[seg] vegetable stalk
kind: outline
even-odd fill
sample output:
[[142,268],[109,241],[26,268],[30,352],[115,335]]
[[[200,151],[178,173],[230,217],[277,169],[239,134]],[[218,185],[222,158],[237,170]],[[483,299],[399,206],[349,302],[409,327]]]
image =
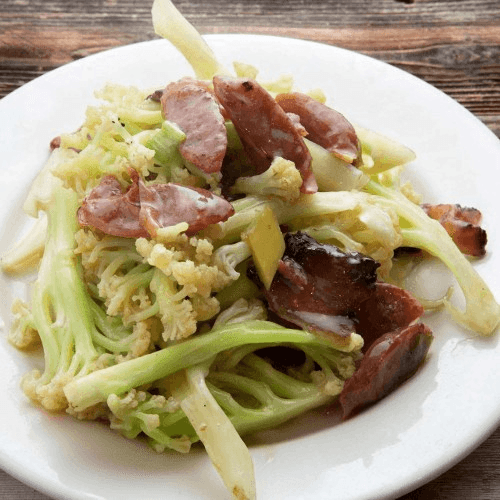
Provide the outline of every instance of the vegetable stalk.
[[[79,411],[106,400],[110,394],[122,394],[134,388],[168,376],[180,370],[206,361],[217,353],[246,344],[292,343],[303,345],[321,345],[325,347],[331,347],[330,343],[304,331],[285,328],[267,321],[254,320],[243,323],[229,324],[163,349],[92,373],[84,377],[74,380],[64,387],[64,392],[71,407]],[[342,349],[348,352],[358,347],[357,339],[354,335],[352,343]]]

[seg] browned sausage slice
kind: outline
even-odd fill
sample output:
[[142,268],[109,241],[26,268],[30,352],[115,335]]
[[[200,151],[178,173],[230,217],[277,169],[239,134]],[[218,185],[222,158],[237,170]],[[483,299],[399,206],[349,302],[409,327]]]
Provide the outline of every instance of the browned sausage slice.
[[352,332],[356,331],[356,318],[353,314],[358,304],[368,299],[376,286],[378,262],[357,252],[345,253],[333,245],[321,244],[305,233],[285,233],[285,253],[269,290],[263,290],[270,309],[280,317],[287,321],[321,335],[334,338],[338,343],[345,344],[349,342]]
[[354,331],[363,336],[366,348],[384,334],[409,325],[423,315],[424,310],[420,303],[408,292],[396,286],[378,281],[376,271],[379,265],[375,260],[356,252],[344,252],[332,245],[319,243],[305,233],[299,232],[285,234],[285,252],[269,290],[263,290],[270,309],[282,319],[313,332],[323,335],[334,337],[337,341],[348,340]]
[[182,222],[187,222],[189,226],[186,232],[188,236],[192,235],[212,224],[226,220],[234,213],[234,209],[229,202],[207,190],[201,188],[189,187],[173,183],[163,184],[154,184],[147,186],[139,180],[139,187],[141,204],[140,219],[141,223],[153,237],[156,235],[157,229],[172,226]]
[[131,238],[147,237],[148,233],[139,221],[140,205],[138,184],[133,182],[125,191],[114,175],[104,176],[99,185],[93,189],[83,202],[78,211],[78,220],[81,226],[92,226],[109,235]]
[[317,191],[317,185],[311,167],[311,157],[299,131],[291,119],[264,88],[255,81],[247,78],[236,78],[216,76],[213,80],[215,94],[233,123],[244,147],[245,151],[258,173],[264,172],[270,165],[274,158],[279,156],[294,162],[302,177],[303,181],[301,191],[305,193],[313,193]]
[[359,367],[352,377],[345,382],[344,387],[340,395],[339,399],[343,412],[343,417],[347,418],[386,396],[414,374],[426,356],[433,339],[433,335],[431,331],[426,325],[419,323],[386,334],[374,343],[364,356]]
[[276,97],[276,101],[282,108],[285,112],[296,114],[299,118],[301,123],[308,132],[308,139],[317,144],[323,147],[333,154],[350,163],[357,163],[361,157],[361,147],[354,128],[351,124],[342,114],[331,108],[300,92],[291,92],[293,93],[280,94]]
[[367,350],[374,341],[384,334],[400,328],[405,327],[412,323],[424,314],[423,306],[407,291],[394,285],[378,281],[375,287],[368,299],[359,304],[356,311],[356,316],[357,320],[356,331],[362,335],[364,340],[364,350]]
[[101,182],[85,199],[78,212],[79,223],[83,226],[92,226],[109,235],[134,238],[156,236],[157,229],[172,226],[185,221],[188,225],[186,235],[192,235],[209,225],[228,219],[235,211],[229,202],[205,189],[184,186],[172,183],[145,185],[135,170],[130,170],[132,184],[124,191],[115,176],[105,176]]
[[219,105],[206,84],[190,78],[186,78],[170,84],[166,87],[161,96],[162,111],[164,118],[178,125],[186,135],[186,139],[179,147],[179,151],[183,157],[205,173],[213,173],[220,172],[227,147],[227,135],[225,127],[225,121],[220,111]]
[[451,237],[462,253],[476,257],[484,256],[486,252],[487,236],[486,231],[479,226],[482,218],[481,212],[475,208],[463,207],[457,204],[423,204],[422,207],[429,217],[439,221]]

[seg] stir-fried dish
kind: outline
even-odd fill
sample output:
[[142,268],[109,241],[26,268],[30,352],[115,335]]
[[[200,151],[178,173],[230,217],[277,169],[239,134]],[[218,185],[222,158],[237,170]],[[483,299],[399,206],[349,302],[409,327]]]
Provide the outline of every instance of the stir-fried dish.
[[[48,411],[64,411],[77,418],[101,420],[126,437],[145,439],[158,452],[170,449],[185,453],[200,440],[234,498],[255,498],[254,472],[250,454],[241,436],[277,426],[312,409],[336,403],[346,419],[386,396],[415,373],[424,361],[435,334],[425,324],[425,309],[443,307],[455,322],[481,335],[491,335],[498,325],[500,308],[487,286],[474,269],[470,259],[484,256],[487,239],[478,209],[462,207],[447,199],[440,206],[423,203],[410,185],[401,183],[402,168],[416,157],[410,149],[371,130],[355,125],[328,104],[321,90],[297,90],[289,77],[263,83],[256,68],[236,61],[233,73],[222,67],[206,44],[168,0],[155,0],[152,17],[157,33],[171,40],[192,64],[195,75],[166,83],[164,88],[142,90],[110,83],[97,93],[102,104],[89,107],[80,129],[54,138],[48,163],[34,181],[23,208],[36,222],[28,237],[2,258],[3,271],[15,274],[37,269],[29,303],[15,300],[10,341],[22,350],[41,346],[45,361],[44,371],[33,370],[22,378],[22,389],[32,401]],[[439,258],[454,276],[466,304],[463,310],[453,304],[451,290],[437,301],[415,296],[405,289],[404,272],[393,272],[401,261],[414,262]]]

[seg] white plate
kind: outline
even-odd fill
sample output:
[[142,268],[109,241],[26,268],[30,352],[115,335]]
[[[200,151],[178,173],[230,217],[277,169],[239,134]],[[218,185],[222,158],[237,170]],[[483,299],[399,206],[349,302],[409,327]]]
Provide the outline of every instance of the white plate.
[[[255,464],[259,498],[267,500],[395,498],[434,478],[466,455],[495,429],[500,419],[500,348],[497,336],[490,339],[472,339],[440,314],[428,320],[437,335],[428,361],[417,376],[373,408],[345,423],[329,427],[331,417],[318,413],[254,440],[251,451]],[[500,255],[499,232],[492,229],[500,206],[498,199],[500,142],[489,130],[460,105],[432,87],[398,69],[359,54],[325,45],[292,39],[247,35],[215,35],[206,37],[220,59],[228,66],[234,59],[258,65],[265,80],[292,72],[299,87],[305,90],[315,87],[324,89],[333,105],[355,123],[380,131],[412,147],[419,157],[409,170],[413,180],[429,201],[455,202],[483,209],[485,229],[489,230],[489,255],[476,265],[480,273],[486,277],[496,296],[500,298]],[[18,386],[20,376],[32,367],[32,360],[10,346],[3,335],[0,341],[0,430],[0,466],[22,481],[54,497],[68,499],[220,499],[228,496],[204,453],[158,455],[142,445],[128,441],[97,423],[75,421],[64,415],[50,415],[29,405]],[[29,183],[47,157],[49,141],[60,132],[77,129],[95,90],[108,81],[147,87],[162,87],[167,81],[191,73],[185,61],[166,41],[158,40],[107,51],[57,69],[15,91],[0,102],[0,212],[1,250],[5,250],[20,234],[25,223],[20,208]],[[2,276],[1,318],[8,329],[10,301],[21,289]]]

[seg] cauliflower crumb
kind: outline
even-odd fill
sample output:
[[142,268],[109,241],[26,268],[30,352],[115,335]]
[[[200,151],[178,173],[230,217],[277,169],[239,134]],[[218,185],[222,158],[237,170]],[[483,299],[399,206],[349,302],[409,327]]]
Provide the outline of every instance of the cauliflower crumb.
[[189,242],[191,246],[195,248],[195,261],[200,263],[209,264],[213,253],[214,248],[212,243],[206,239],[199,239],[195,237],[192,237]]
[[218,267],[214,266],[208,266],[205,264],[196,265],[192,260],[188,260],[181,262],[175,262],[171,267],[172,275],[179,285],[191,285],[196,292],[203,297],[208,297],[219,282],[219,275],[220,271]]
[[130,350],[128,354],[128,358],[133,358],[141,356],[149,352],[151,344],[152,338],[148,323],[145,321],[141,321],[134,324],[133,329],[133,334],[135,338],[133,342]]

